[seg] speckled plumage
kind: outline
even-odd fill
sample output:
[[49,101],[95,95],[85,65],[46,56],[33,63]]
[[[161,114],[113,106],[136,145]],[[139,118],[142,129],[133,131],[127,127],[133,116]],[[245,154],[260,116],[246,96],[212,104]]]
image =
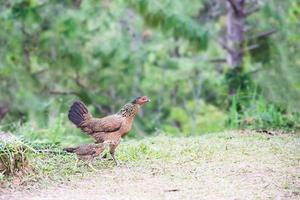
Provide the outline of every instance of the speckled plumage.
[[64,148],[64,150],[70,153],[74,153],[76,154],[78,159],[81,160],[87,161],[91,161],[96,157],[100,155],[104,148],[104,145],[100,144],[86,144],[75,147]]
[[114,152],[122,137],[124,136],[131,130],[134,119],[139,110],[141,106],[150,101],[146,96],[136,98],[136,99],[131,102],[124,105],[120,110],[120,111],[115,114],[111,115],[101,118],[93,118],[91,114],[88,111],[85,105],[81,101],[74,102],[70,109],[68,117],[75,125],[82,130],[95,139],[96,143],[104,143],[109,144],[110,148],[110,152],[115,160],[114,156]]
[[124,117],[134,117],[138,112],[140,108],[140,106],[138,104],[128,103],[126,104],[125,104],[117,114],[122,115]]

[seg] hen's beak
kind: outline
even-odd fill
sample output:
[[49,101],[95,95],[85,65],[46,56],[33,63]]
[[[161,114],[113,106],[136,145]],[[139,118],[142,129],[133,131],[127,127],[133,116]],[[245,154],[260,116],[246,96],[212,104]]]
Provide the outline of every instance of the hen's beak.
[[149,100],[148,98],[147,102],[151,102],[150,98]]

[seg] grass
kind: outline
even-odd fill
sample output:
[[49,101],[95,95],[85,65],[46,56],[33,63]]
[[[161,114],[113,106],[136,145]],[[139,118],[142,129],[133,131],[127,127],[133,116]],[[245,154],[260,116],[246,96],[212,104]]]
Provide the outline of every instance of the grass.
[[240,92],[232,97],[231,106],[229,112],[229,127],[237,129],[238,128],[263,129],[282,129],[286,130],[290,132],[294,130],[300,130],[300,117],[299,113],[287,112],[284,108],[280,108],[279,106],[272,103],[268,101],[263,97],[259,95],[255,92],[248,94],[244,94],[244,95]]
[[18,173],[20,173],[28,168],[28,161],[27,152],[33,149],[29,147],[29,146],[21,141],[17,140],[13,140],[6,142],[4,141],[0,141],[0,166],[1,178],[5,175],[10,175]]
[[[250,166],[254,169],[267,167],[272,170],[286,170],[297,167],[300,161],[299,157],[300,153],[300,142],[299,135],[289,135],[271,136],[249,131],[242,132],[230,132],[211,134],[194,137],[177,137],[161,136],[151,137],[140,140],[130,140],[122,141],[116,152],[117,157],[122,164],[131,168],[142,166],[147,167],[154,163],[162,163],[166,166],[174,166],[172,167],[185,166],[188,164],[192,166],[197,165],[202,167],[204,171],[211,173],[212,168],[207,163],[214,163],[221,165],[226,166],[226,170],[230,170],[234,164],[241,164],[246,160]],[[75,156],[61,151],[60,145],[40,144],[32,145],[32,148],[39,149],[38,153],[32,152],[28,152],[28,158],[34,171],[25,175],[20,183],[26,188],[49,185],[49,183],[63,182],[71,178],[85,177],[94,173],[93,171],[83,164],[75,168]],[[111,160],[96,160],[93,164],[95,168],[102,170],[112,170],[116,168]],[[294,186],[292,179],[282,180],[278,177],[278,184],[282,189],[287,191],[300,189]],[[167,176],[171,176],[173,170],[157,168],[156,173],[163,173]],[[180,173],[175,176],[189,178],[193,178],[193,174],[188,173],[184,174]],[[292,172],[287,172],[286,176],[297,176],[298,171]],[[241,172],[246,169],[240,168]],[[9,187],[15,187],[10,184]]]

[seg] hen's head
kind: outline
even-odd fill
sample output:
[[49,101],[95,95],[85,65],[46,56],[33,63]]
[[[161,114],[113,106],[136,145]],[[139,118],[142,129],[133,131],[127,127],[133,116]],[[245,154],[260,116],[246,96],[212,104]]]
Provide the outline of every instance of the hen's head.
[[150,99],[146,96],[141,96],[136,98],[130,103],[135,104],[144,105],[145,103],[150,102]]

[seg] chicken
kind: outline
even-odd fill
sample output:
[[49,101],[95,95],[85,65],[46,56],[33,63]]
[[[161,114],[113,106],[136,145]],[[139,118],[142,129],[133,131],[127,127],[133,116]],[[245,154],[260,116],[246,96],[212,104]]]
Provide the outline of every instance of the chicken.
[[77,156],[76,167],[79,160],[86,161],[88,162],[88,166],[90,166],[93,170],[97,170],[91,165],[91,163],[95,157],[99,156],[103,151],[105,147],[104,144],[86,144],[75,147],[64,148],[64,151],[71,153],[75,153]]
[[83,102],[78,101],[74,102],[70,109],[68,114],[69,120],[75,124],[79,128],[86,133],[95,139],[96,143],[99,143],[104,145],[107,144],[109,145],[109,151],[116,165],[119,165],[115,157],[115,150],[119,143],[122,137],[123,137],[131,130],[134,119],[136,115],[142,106],[151,100],[146,96],[136,97],[132,102],[126,104],[122,107],[120,111],[115,114],[111,115],[101,118],[94,118],[89,112]]

